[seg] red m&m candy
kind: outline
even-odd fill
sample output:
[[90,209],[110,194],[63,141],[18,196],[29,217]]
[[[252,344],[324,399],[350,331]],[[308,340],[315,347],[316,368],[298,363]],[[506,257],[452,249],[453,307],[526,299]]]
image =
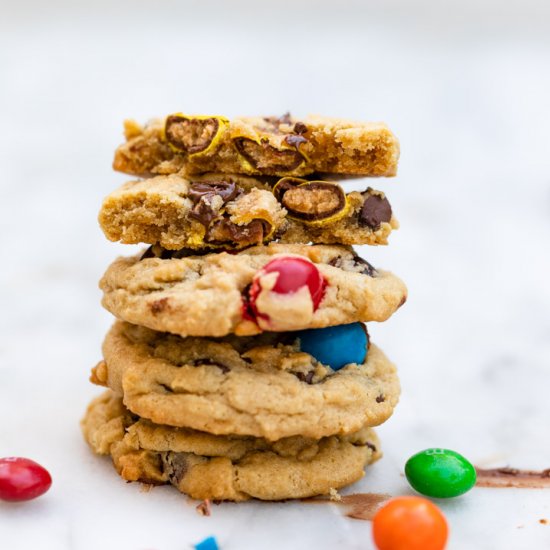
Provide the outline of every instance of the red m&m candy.
[[52,483],[51,477],[47,470],[37,463],[27,458],[14,457],[0,458],[0,499],[8,501],[23,501],[33,499],[45,493],[50,487]]
[[249,293],[249,304],[255,315],[260,317],[264,314],[256,308],[256,301],[260,293],[264,290],[261,283],[262,277],[275,272],[277,276],[274,286],[270,290],[271,292],[282,295],[291,295],[306,287],[309,291],[313,306],[313,311],[317,310],[323,297],[327,283],[313,262],[305,258],[292,256],[282,256],[274,259],[265,265],[254,277]]

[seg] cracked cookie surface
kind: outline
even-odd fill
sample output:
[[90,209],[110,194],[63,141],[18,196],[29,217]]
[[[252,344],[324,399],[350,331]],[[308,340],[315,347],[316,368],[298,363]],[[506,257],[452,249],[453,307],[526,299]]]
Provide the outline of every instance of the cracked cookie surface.
[[195,116],[178,113],[163,119],[152,120],[144,127],[131,120],[125,122],[126,142],[117,148],[113,164],[115,170],[140,176],[176,173],[182,171],[188,174],[215,172],[254,175],[300,176],[317,172],[371,176],[392,176],[396,174],[399,152],[399,141],[384,123],[364,123],[342,119],[317,116],[296,119],[287,114],[281,117],[240,117],[230,121],[222,117]]
[[[232,332],[240,336],[256,334],[262,331],[285,331],[324,327],[355,322],[385,321],[406,301],[407,291],[403,281],[389,272],[376,270],[346,247],[331,245],[293,245],[271,244],[249,248],[239,253],[220,253],[174,259],[138,256],[118,259],[110,266],[100,282],[104,307],[120,319],[156,330],[186,336],[224,336]],[[283,257],[297,257],[313,263],[326,284],[319,306],[313,304],[305,287],[293,294],[284,296],[270,290],[276,282],[274,274],[260,278],[261,292],[256,303],[261,306],[261,313],[252,320],[248,311],[247,290],[270,261]]]
[[359,480],[364,474],[364,467],[380,457],[378,439],[372,430],[365,428],[347,436],[332,436],[318,440],[298,436],[271,442],[259,438],[230,436],[218,436],[183,428],[174,428],[155,424],[131,414],[124,406],[120,398],[108,391],[92,401],[81,424],[84,437],[96,454],[111,456],[116,469],[123,479],[153,484],[170,484],[193,498],[240,501],[251,499],[274,500],[309,497],[324,494]]
[[300,349],[299,333],[266,333],[255,337],[197,338],[182,338],[118,321],[113,325],[103,344],[103,360],[92,370],[91,381],[110,388],[123,397],[125,405],[133,412],[156,423],[193,428],[215,434],[251,435],[273,440],[296,435],[318,438],[335,434],[347,434],[366,426],[378,426],[391,415],[399,397],[399,383],[394,366],[376,345],[370,345],[364,364],[349,364],[336,372]]

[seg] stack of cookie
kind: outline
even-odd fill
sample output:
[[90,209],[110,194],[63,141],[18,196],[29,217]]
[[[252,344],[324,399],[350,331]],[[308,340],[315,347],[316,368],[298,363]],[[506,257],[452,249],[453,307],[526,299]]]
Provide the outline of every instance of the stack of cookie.
[[275,500],[326,494],[362,478],[365,467],[380,456],[379,443],[371,428],[388,419],[398,401],[399,385],[394,366],[370,340],[364,322],[387,320],[406,300],[406,287],[394,274],[376,269],[356,254],[350,245],[384,244],[397,223],[385,194],[368,187],[364,192],[346,192],[337,180],[345,176],[395,176],[399,150],[398,141],[385,125],[315,117],[297,120],[289,116],[230,120],[216,116],[189,116],[179,113],[141,127],[136,122],[126,122],[126,141],[115,153],[114,169],[143,178],[125,184],[105,199],[98,219],[107,238],[129,244],[145,243],[151,246],[137,256],[116,259],[102,278],[103,306],[118,318],[103,343],[103,359],[92,371],[91,382],[109,388],[91,403],[81,425],[86,439],[96,453],[110,455],[119,474],[126,480],[157,484],[170,483],[193,498],[240,501],[251,498]]

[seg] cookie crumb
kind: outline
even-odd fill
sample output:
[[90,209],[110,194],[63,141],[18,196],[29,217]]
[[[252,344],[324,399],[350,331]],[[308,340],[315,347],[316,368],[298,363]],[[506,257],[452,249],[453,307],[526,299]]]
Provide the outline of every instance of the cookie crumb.
[[330,488],[329,493],[330,500],[334,502],[338,502],[342,501],[342,497],[335,488]]
[[540,520],[539,518],[539,523],[545,525],[547,525],[549,522],[549,520],[545,518],[541,518]]
[[197,513],[202,516],[211,516],[211,507],[210,500],[208,499],[203,500],[200,504],[196,506]]
[[147,493],[151,491],[154,486],[153,484],[142,483],[140,487],[140,492],[145,493]]

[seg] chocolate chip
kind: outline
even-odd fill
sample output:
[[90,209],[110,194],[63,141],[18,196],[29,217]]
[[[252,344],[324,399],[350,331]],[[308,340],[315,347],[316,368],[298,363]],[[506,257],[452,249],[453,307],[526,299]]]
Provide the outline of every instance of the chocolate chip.
[[293,146],[294,147],[298,150],[300,145],[307,142],[308,140],[304,137],[300,135],[288,134],[284,139],[284,140],[289,146]]
[[192,182],[188,194],[189,198],[196,204],[203,196],[208,195],[212,196],[217,195],[221,197],[224,203],[228,202],[237,196],[238,192],[236,183],[232,181],[214,181],[210,182]]
[[300,122],[296,122],[293,129],[294,133],[301,135],[302,134],[306,133],[308,130],[307,126],[304,123]]
[[168,298],[162,298],[162,299],[152,302],[149,307],[154,316],[164,311],[168,306]]
[[385,402],[385,396],[382,394],[381,394],[376,397],[376,401],[377,403],[381,403]]
[[392,215],[392,210],[389,202],[387,199],[375,194],[368,194],[359,214],[359,222],[375,230],[379,228],[382,222],[390,222]]
[[193,208],[189,213],[189,217],[193,218],[200,222],[207,229],[214,219],[219,216],[219,212],[214,210],[212,206],[213,199],[217,196],[221,197],[224,204],[235,198],[238,194],[238,188],[234,182],[227,182],[221,181],[217,182],[192,182],[188,195],[194,204]]
[[311,371],[306,374],[299,372],[295,373],[296,377],[301,381],[311,385],[314,375],[314,371]]
[[357,255],[354,255],[353,258],[344,260],[342,256],[338,256],[329,261],[329,265],[342,269],[349,271],[353,271],[373,277],[377,276],[377,272],[375,268],[369,263],[365,260]]
[[189,465],[186,454],[184,453],[167,452],[165,456],[163,456],[163,471],[168,477],[171,483],[175,485],[178,485],[188,471]]
[[290,112],[285,112],[282,116],[278,117],[270,116],[272,117],[264,117],[264,121],[267,123],[277,127],[283,124],[288,125],[292,124],[291,123],[291,117]]
[[378,450],[377,449],[375,445],[369,442],[366,442],[366,446],[374,453]]

